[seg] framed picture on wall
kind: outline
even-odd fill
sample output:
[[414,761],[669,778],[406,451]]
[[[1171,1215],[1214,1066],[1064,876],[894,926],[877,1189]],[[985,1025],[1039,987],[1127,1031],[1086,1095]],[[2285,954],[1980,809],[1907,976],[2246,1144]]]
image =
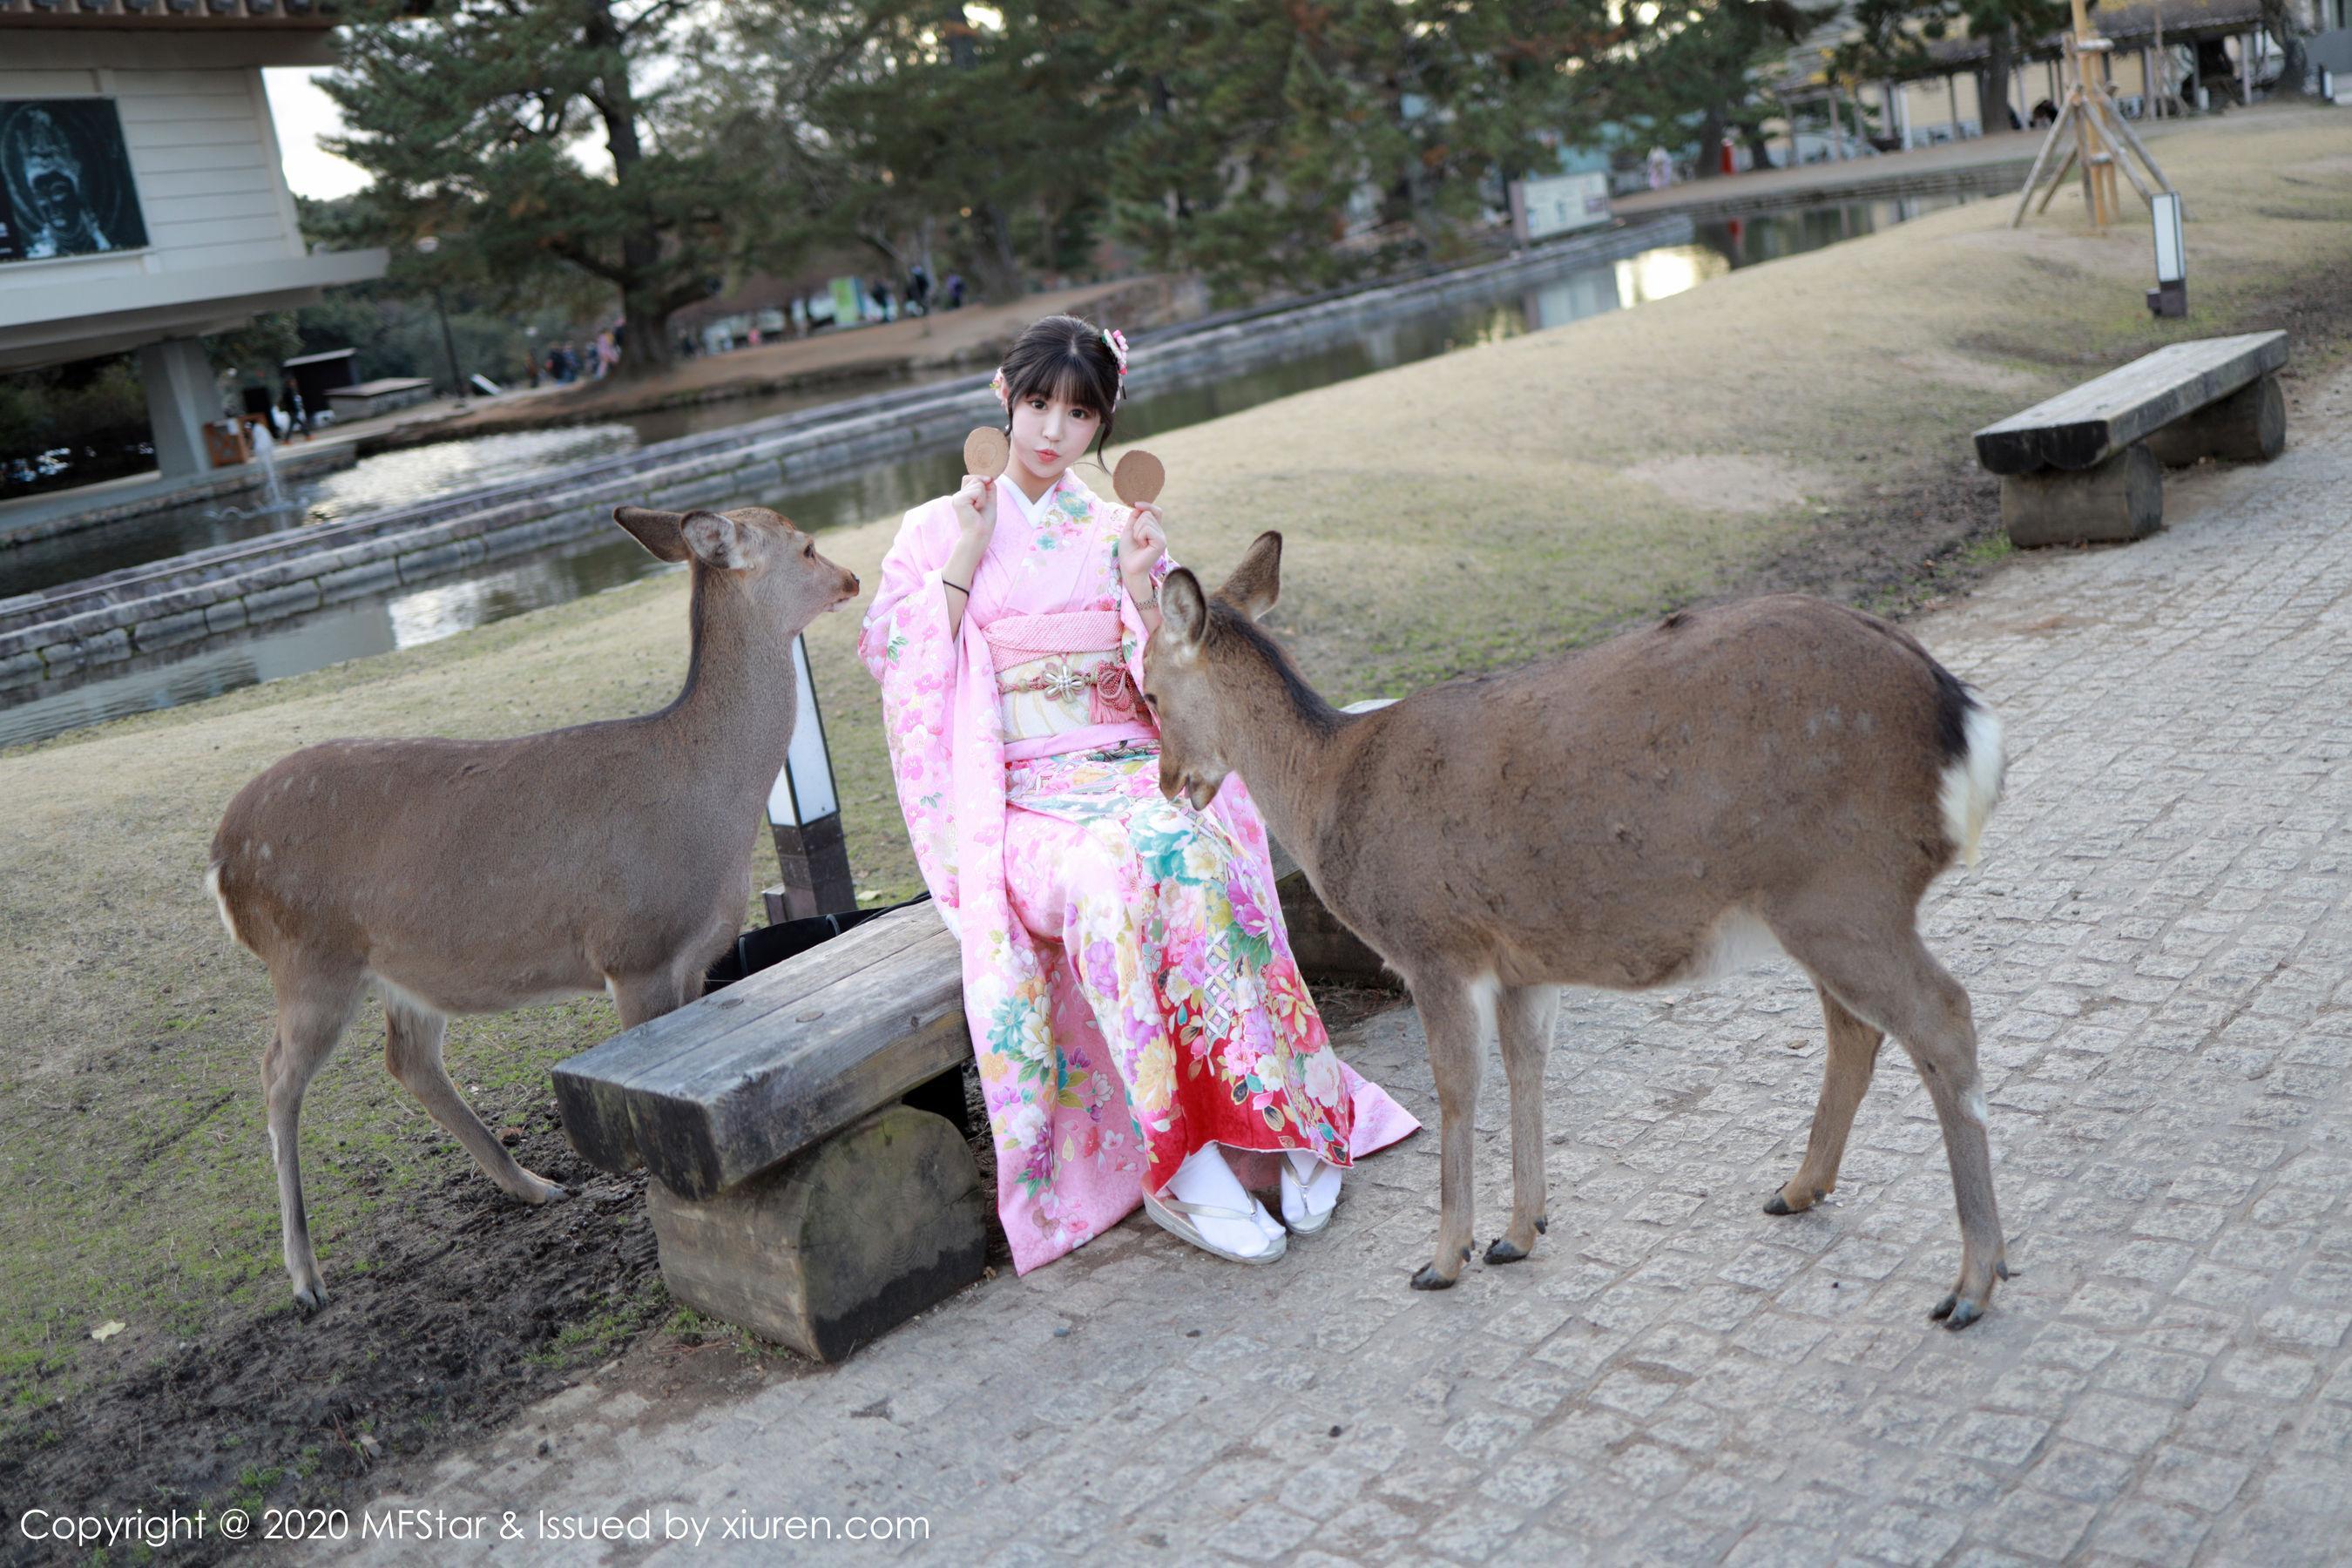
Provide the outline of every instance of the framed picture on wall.
[[0,100],[0,262],[84,256],[144,247],[148,240],[114,100],[88,99]]

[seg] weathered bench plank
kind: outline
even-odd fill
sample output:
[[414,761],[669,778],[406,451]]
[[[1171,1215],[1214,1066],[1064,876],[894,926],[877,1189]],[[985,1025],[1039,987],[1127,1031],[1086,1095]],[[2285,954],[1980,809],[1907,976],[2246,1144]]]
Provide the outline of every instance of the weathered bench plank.
[[2283,330],[2174,343],[1975,433],[1976,452],[1986,469],[2006,477],[2049,468],[2076,471],[2094,468],[2166,426],[2278,370],[2287,359],[2287,335]]
[[[700,1068],[712,1047],[734,1038],[772,1056],[779,1039],[809,1034],[796,1016],[818,1006],[844,1019],[849,1016],[814,996],[868,970],[898,971],[899,959],[919,944],[955,952],[935,910],[921,904],[869,921],[809,952],[630,1030],[557,1065],[552,1073],[558,1106],[568,1137],[583,1157],[608,1171],[626,1171],[645,1159],[635,1126],[635,1091],[642,1086],[662,1093]],[[858,1115],[882,1101],[877,1100],[857,1108]],[[929,966],[937,969],[939,953],[931,951]]]
[[719,1192],[824,1138],[971,1058],[964,1022],[961,951],[933,909],[908,911],[931,922],[932,931],[881,963],[803,994],[799,1012],[769,1014],[766,1027],[745,1027],[677,1061],[676,1070],[639,1077],[627,1087],[632,1130],[648,1169],[677,1194],[695,1198]]

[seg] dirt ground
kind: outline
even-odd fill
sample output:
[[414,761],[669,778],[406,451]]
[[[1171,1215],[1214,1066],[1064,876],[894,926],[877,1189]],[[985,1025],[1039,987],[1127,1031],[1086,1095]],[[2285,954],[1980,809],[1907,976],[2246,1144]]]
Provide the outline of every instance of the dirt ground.
[[[26,1507],[329,1500],[414,1469],[585,1367],[622,1355],[648,1389],[674,1395],[809,1371],[676,1310],[660,1289],[635,1184],[585,1171],[553,1126],[547,1067],[612,1032],[602,997],[457,1025],[452,1075],[492,1126],[515,1128],[523,1163],[585,1188],[570,1202],[534,1211],[506,1202],[381,1068],[372,1003],[307,1099],[302,1142],[312,1222],[333,1303],[306,1321],[289,1304],[255,1075],[269,1008],[261,966],[226,945],[199,884],[212,821],[233,789],[287,749],[335,733],[509,733],[655,708],[673,694],[685,663],[683,583],[672,576],[455,637],[0,754],[0,1168],[13,1202],[0,1283],[0,1514]],[[1968,431],[2162,341],[2270,324],[2295,332],[2289,431],[2305,379],[2352,351],[2341,279],[2352,266],[2352,119],[2307,111],[2243,115],[2168,141],[2166,168],[2191,196],[2192,320],[2153,324],[2140,307],[2145,232],[2091,237],[2065,208],[2018,233],[1990,203],[1938,213],[1872,238],[1730,275],[1686,295],[1291,398],[1158,440],[1176,551],[1213,580],[1261,527],[1286,530],[1286,602],[1274,617],[1311,678],[1336,697],[1371,696],[1578,644],[1674,605],[1769,588],[1806,588],[1900,614],[1998,567],[1994,488],[1969,459]],[[914,883],[848,615],[811,631],[858,881],[876,899]],[[895,526],[889,519],[827,537],[826,553],[870,578]],[[1383,999],[1329,997],[1334,1024]]]

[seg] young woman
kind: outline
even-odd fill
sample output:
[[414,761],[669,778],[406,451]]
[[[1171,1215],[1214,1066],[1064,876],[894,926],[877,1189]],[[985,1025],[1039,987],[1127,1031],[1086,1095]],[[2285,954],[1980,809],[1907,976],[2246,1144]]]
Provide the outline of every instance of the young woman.
[[[1204,814],[1158,794],[1156,729],[1140,698],[1140,647],[1158,620],[1157,585],[1169,568],[1158,508],[1106,504],[1069,471],[1075,459],[1107,445],[1127,367],[1124,338],[1066,315],[1029,327],[1007,356],[995,382],[1013,451],[1003,477],[966,476],[958,491],[909,512],[887,559],[860,651],[879,681],[900,804],[927,882],[962,946],[966,1007],[998,1156],[999,1210],[1020,1272],[1052,1260],[1118,1222],[1141,1200],[1162,1227],[1234,1261],[1268,1262],[1283,1255],[1287,1233],[1320,1230],[1337,1203],[1342,1169],[1418,1126],[1390,1097],[1339,1061],[1299,977],[1280,921],[1262,822],[1235,778]],[[1247,1192],[1275,1164],[1283,1223]]]

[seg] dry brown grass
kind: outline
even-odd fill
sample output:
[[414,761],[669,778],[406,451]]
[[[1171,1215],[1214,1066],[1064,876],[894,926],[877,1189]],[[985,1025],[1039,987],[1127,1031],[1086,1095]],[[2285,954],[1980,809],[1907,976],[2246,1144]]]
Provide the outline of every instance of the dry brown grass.
[[[2141,305],[2149,242],[2137,226],[2093,238],[2071,199],[2015,234],[1999,200],[1936,214],[1882,236],[1738,273],[1677,298],[1299,395],[1154,442],[1172,478],[1165,500],[1178,554],[1214,579],[1261,528],[1286,531],[1287,597],[1277,616],[1313,679],[1337,696],[1394,692],[1439,676],[1553,650],[1730,581],[1764,555],[1801,546],[1823,510],[1892,476],[1954,459],[1973,427],[2157,342],[2258,322],[2267,305],[2352,270],[2352,116],[2311,111],[2243,115],[2167,138],[2159,153],[2189,200],[2193,320],[2153,324]],[[0,1166],[13,1200],[11,1245],[0,1251],[0,1389],[45,1398],[103,1318],[133,1324],[108,1356],[229,1310],[274,1309],[287,1300],[254,1071],[269,1013],[263,970],[225,941],[199,884],[212,823],[236,785],[291,746],[336,734],[503,734],[644,710],[667,699],[685,664],[683,584],[669,577],[467,635],[0,755],[0,1009],[9,1049],[0,1067]],[[336,1247],[339,1224],[465,1162],[377,1066],[373,1013],[310,1094],[304,1130],[311,1212],[330,1279],[364,1265]],[[854,619],[825,620],[811,634],[860,882],[879,894],[915,881],[886,773],[871,682],[853,659]],[[545,1102],[545,1068],[611,1030],[602,999],[458,1025],[450,1046],[454,1072],[488,1115]],[[1624,470],[1672,458],[1752,460],[1731,473],[1819,476],[1807,500],[1758,510],[1727,491],[1713,507],[1678,479],[1672,498]],[[827,553],[871,578],[894,527],[886,521],[831,536]]]

